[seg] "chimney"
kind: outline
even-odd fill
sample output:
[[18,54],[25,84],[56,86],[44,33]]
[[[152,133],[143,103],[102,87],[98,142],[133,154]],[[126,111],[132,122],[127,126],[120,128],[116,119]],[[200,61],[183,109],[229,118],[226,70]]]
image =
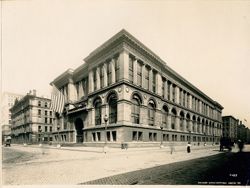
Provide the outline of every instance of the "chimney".
[[37,90],[33,89],[33,95],[36,96],[36,91]]

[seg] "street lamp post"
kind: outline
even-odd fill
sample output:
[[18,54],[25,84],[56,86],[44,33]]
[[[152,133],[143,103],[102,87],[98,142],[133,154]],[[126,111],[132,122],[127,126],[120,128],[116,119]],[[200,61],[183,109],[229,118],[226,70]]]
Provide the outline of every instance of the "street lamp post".
[[161,141],[160,148],[163,148],[163,126],[160,126],[161,132]]
[[206,146],[206,132],[204,132],[204,140],[205,138],[204,142],[204,146]]
[[191,130],[189,130],[189,142],[191,145]]
[[106,113],[104,117],[105,125],[105,130],[104,135],[105,139],[104,148],[103,149],[104,153],[106,153],[108,148],[107,143],[107,127],[108,117]]
[[57,136],[58,141],[57,148],[60,148],[61,146],[59,140],[59,134],[60,126],[57,126],[57,132],[58,138]]
[[26,133],[27,133],[25,129],[24,136],[24,146],[27,146],[26,139]]

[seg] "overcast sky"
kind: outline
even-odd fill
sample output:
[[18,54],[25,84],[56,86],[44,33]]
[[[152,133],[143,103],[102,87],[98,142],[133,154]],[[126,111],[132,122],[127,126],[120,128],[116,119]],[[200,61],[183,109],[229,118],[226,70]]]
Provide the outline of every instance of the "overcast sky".
[[32,89],[37,89],[39,95],[50,96],[50,88],[49,83],[68,68],[76,68],[84,63],[83,59],[90,53],[111,37],[124,28],[164,60],[169,66],[210,97],[218,102],[224,107],[223,115],[232,115],[236,118],[241,120],[249,127],[250,121],[250,1],[211,1],[207,2],[195,1],[154,1],[147,0],[133,1],[129,0],[119,1],[90,1],[76,0],[72,1],[66,0],[12,0],[2,2],[2,90],[18,93],[25,94]]

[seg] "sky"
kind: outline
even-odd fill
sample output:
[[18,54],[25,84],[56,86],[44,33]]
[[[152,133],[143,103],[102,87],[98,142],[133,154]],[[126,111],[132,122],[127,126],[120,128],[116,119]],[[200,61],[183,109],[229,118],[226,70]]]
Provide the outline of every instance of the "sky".
[[69,68],[75,69],[84,63],[83,59],[98,47],[122,29],[125,29],[154,52],[172,68],[186,79],[224,107],[222,115],[231,115],[240,120],[250,128],[250,7],[250,1],[181,1],[125,0],[121,1],[95,0],[90,1],[78,0],[71,1],[67,0],[7,0],[1,2],[1,51],[1,85],[2,91],[6,91],[24,94],[35,88],[40,96],[50,96],[50,82]]

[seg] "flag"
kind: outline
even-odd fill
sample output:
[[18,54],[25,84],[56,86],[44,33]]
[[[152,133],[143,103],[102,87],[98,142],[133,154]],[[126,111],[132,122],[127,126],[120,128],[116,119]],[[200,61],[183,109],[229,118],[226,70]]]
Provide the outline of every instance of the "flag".
[[51,95],[51,102],[50,109],[55,112],[58,112],[59,114],[63,112],[65,101],[64,95],[58,90],[54,84],[53,83],[53,87]]

